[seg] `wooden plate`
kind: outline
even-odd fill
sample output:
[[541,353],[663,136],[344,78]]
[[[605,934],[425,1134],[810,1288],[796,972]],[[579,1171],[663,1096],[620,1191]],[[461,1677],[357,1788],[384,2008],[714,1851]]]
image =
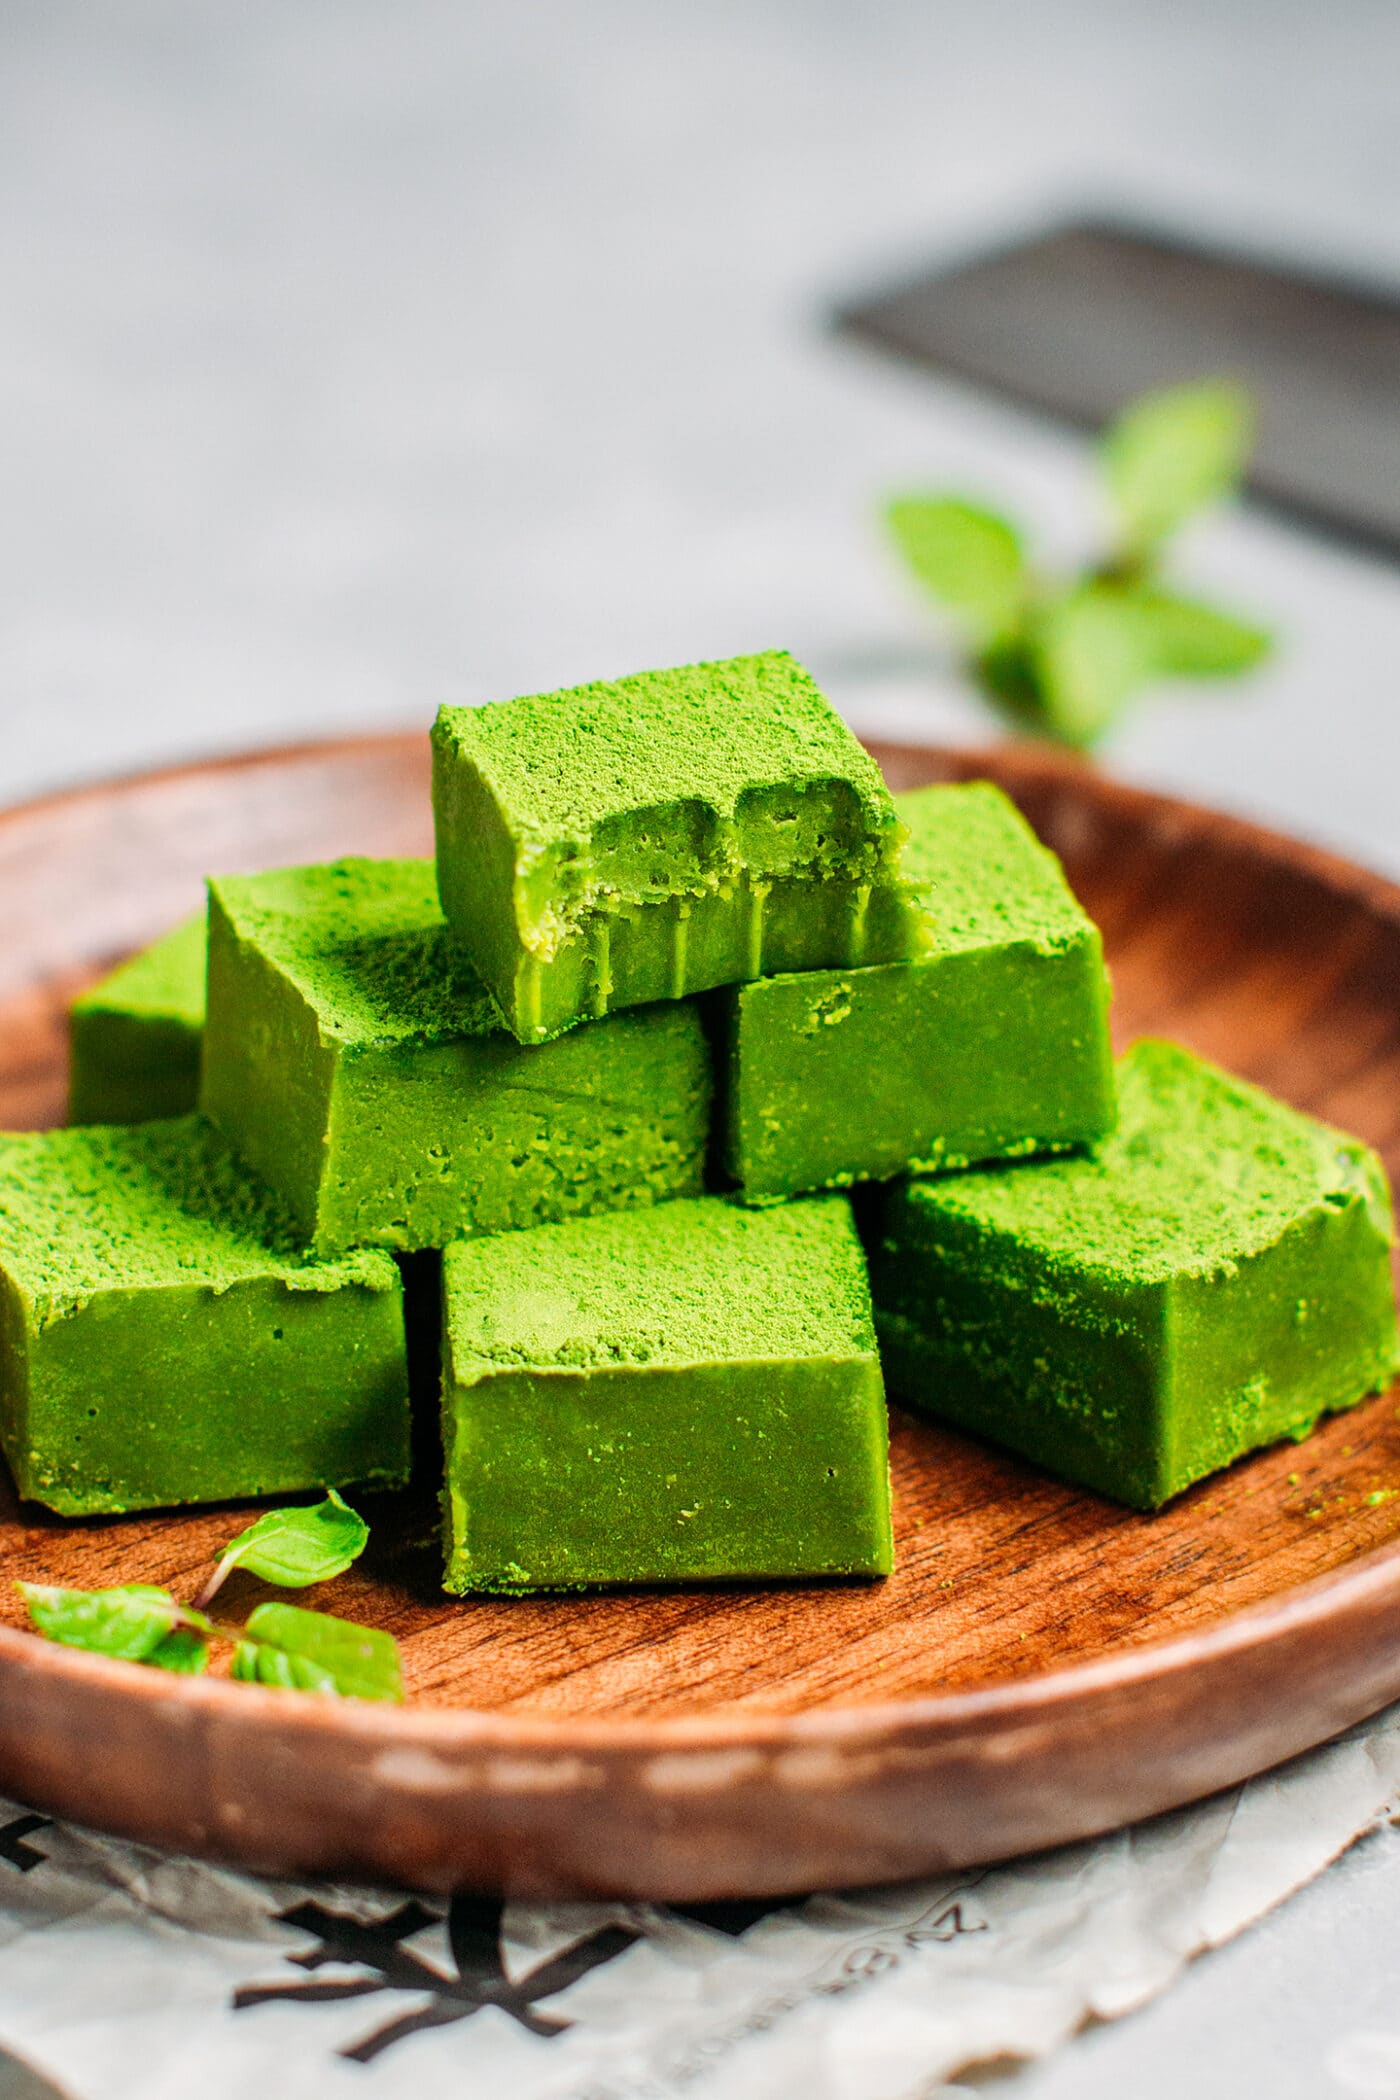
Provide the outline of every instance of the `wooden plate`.
[[[895,1423],[899,1572],[887,1585],[631,1594],[581,1600],[448,1603],[436,1588],[428,1499],[383,1510],[367,1565],[334,1587],[327,1604],[392,1628],[404,1644],[411,1703],[397,1711],[171,1677],[62,1650],[22,1631],[7,1582],[0,1610],[0,1791],[45,1809],[152,1842],[273,1870],[364,1876],[441,1889],[457,1885],[701,1900],[910,1876],[1077,1838],[1203,1795],[1314,1744],[1400,1695],[1400,1422],[1394,1393],[1205,1484],[1153,1519],[1123,1512],[950,1431]],[[1118,1032],[1166,1031],[1373,1141],[1400,1167],[1400,890],[1343,862],[1222,817],[1116,786],[1081,766],[1022,747],[963,756],[893,748],[880,754],[894,784],[989,773],[1015,793],[1104,927],[1116,979]],[[425,740],[389,738],[270,753],[69,795],[0,817],[0,1119],[13,1126],[62,1114],[65,1001],[95,972],[196,904],[203,871],[361,852],[429,849]],[[211,1511],[70,1526],[16,1503],[0,1489],[0,1561],[6,1575],[85,1584],[145,1578],[191,1592],[230,1519]]]

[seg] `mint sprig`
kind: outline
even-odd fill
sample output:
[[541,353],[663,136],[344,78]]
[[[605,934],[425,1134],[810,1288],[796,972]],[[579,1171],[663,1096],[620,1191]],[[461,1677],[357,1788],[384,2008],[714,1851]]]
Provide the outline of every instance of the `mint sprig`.
[[214,1572],[197,1601],[208,1605],[233,1569],[240,1567],[276,1586],[302,1588],[340,1576],[360,1556],[369,1538],[368,1525],[332,1488],[323,1502],[310,1508],[297,1507],[266,1512],[224,1549]]
[[1077,577],[1052,578],[1036,570],[1026,558],[1023,537],[1009,520],[958,495],[898,495],[886,505],[886,525],[911,574],[955,618],[967,645],[969,670],[985,696],[1018,726],[1078,748],[1089,748],[1105,734],[1140,688],[1161,677],[1218,678],[1244,673],[1267,655],[1271,638],[1259,625],[1173,591],[1161,578],[1169,539],[1199,510],[1236,489],[1253,439],[1253,407],[1246,393],[1225,381],[1207,381],[1144,396],[1127,408],[1104,436],[1100,456],[1116,527],[1104,557]]
[[365,1522],[332,1490],[321,1505],[267,1512],[226,1547],[196,1603],[184,1605],[168,1591],[144,1583],[90,1591],[21,1582],[16,1585],[39,1632],[57,1643],[179,1674],[196,1675],[206,1670],[213,1641],[233,1643],[231,1675],[237,1681],[360,1699],[401,1701],[404,1695],[398,1643],[389,1634],[326,1614],[276,1601],[257,1605],[243,1627],[220,1624],[203,1610],[235,1567],[242,1566],[270,1583],[301,1588],[343,1573],[362,1552],[369,1535]]
[[36,1626],[48,1639],[131,1662],[153,1662],[177,1633],[189,1633],[203,1639],[213,1630],[209,1621],[197,1610],[182,1607],[168,1591],[141,1584],[89,1591],[20,1582],[16,1585]]
[[268,1602],[254,1609],[232,1659],[232,1675],[239,1680],[281,1688],[317,1691],[369,1700],[400,1701],[404,1697],[397,1641],[384,1632],[280,1602]]

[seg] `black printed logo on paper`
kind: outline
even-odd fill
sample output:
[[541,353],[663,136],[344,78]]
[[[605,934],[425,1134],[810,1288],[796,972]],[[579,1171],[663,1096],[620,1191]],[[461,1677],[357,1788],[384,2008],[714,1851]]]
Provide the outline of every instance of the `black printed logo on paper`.
[[669,1906],[672,1914],[733,1938],[742,1938],[749,1929],[766,1918],[795,1908],[808,1900],[804,1895],[789,1898],[762,1900],[740,1899],[718,1900],[687,1905]]
[[956,1900],[930,1919],[926,1917],[905,1933],[905,1943],[911,1948],[927,1942],[946,1944],[957,1938],[989,1930],[987,1921],[968,1922],[964,1917],[963,1904]]
[[51,1819],[35,1814],[25,1814],[0,1827],[0,1860],[22,1873],[27,1873],[47,1861],[48,1855],[27,1842],[36,1832],[52,1827]]
[[295,1966],[312,1972],[328,1965],[352,1965],[370,1972],[360,1977],[247,1987],[234,1994],[235,2012],[271,2003],[327,2004],[387,1993],[409,1993],[426,2001],[404,2011],[339,2053],[346,2059],[367,2064],[412,2035],[465,2020],[492,2005],[534,2034],[549,2039],[567,2031],[573,2022],[539,2012],[536,2006],[624,1953],[641,1936],[626,1928],[607,1926],[513,1982],[505,1973],[500,1951],[500,1927],[504,1906],[498,1899],[454,1898],[445,1921],[455,1974],[445,1974],[403,1944],[419,1933],[443,1922],[440,1915],[411,1900],[382,1919],[366,1923],[310,1900],[278,1915],[278,1922],[315,1936],[316,1946],[288,1958]]

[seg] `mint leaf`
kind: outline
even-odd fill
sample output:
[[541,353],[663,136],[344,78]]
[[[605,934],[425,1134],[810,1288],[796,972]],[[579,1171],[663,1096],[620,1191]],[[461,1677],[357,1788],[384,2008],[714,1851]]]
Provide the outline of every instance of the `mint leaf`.
[[[112,1657],[139,1662],[149,1662],[180,1627],[202,1634],[211,1630],[200,1614],[181,1607],[167,1591],[147,1585],[130,1585],[91,1592],[20,1582],[17,1586],[36,1626],[48,1639]],[[168,1659],[159,1666],[173,1667]]]
[[907,495],[890,500],[885,511],[886,524],[912,573],[936,599],[964,618],[981,637],[993,635],[1015,624],[1026,594],[1027,580],[1023,550],[1016,529],[999,515],[958,498]]
[[368,1525],[331,1489],[322,1504],[267,1512],[224,1548],[214,1575],[201,1594],[200,1602],[207,1605],[233,1569],[240,1566],[274,1585],[299,1588],[338,1577],[360,1556],[369,1537]]
[[1238,483],[1252,443],[1254,420],[1252,401],[1244,390],[1225,380],[1212,380],[1147,394],[1131,404],[1105,434],[1101,452],[1109,486],[1121,517],[1126,548],[1131,559],[1142,560],[1193,513],[1232,490]]
[[176,1626],[143,1660],[149,1665],[177,1674],[200,1675],[206,1670],[209,1658],[208,1642],[204,1634],[188,1626]]
[[1269,651],[1272,641],[1267,631],[1210,606],[1156,589],[1141,589],[1133,593],[1155,669],[1164,674],[1196,677],[1233,676],[1255,666]]
[[1136,687],[1150,677],[1156,667],[1146,623],[1132,594],[1113,584],[1092,582],[1076,587],[1042,611],[1032,637],[1032,656],[1047,730],[1063,742],[1082,749],[1095,743],[1113,722]]
[[975,658],[974,670],[986,693],[1012,722],[1040,735],[1053,734],[1046,720],[1038,664],[1033,646],[1025,636],[1009,636],[996,639]]
[[403,1693],[400,1658],[396,1641],[388,1633],[285,1603],[271,1602],[259,1605],[250,1616],[232,1662],[232,1675],[241,1681],[371,1700],[402,1701]]
[[983,678],[1011,712],[1026,720],[1036,720],[1029,696],[1037,697],[1042,731],[1078,748],[1093,745],[1112,724],[1137,687],[1163,675],[1207,677],[1237,674],[1257,663],[1269,647],[1265,631],[1207,606],[1152,587],[1096,578],[1072,589],[1038,613],[1028,636],[1020,689],[1003,674],[998,692],[994,651],[983,660]]
[[229,1672],[236,1681],[259,1684],[270,1688],[307,1691],[339,1696],[339,1688],[333,1673],[320,1665],[270,1646],[244,1640],[235,1647]]

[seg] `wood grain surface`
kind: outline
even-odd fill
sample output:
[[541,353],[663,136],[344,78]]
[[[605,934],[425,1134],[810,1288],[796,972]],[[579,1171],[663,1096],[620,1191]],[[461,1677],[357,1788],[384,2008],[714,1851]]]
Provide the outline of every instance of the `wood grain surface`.
[[[109,1828],[274,1869],[363,1874],[435,1887],[470,1884],[696,1898],[859,1882],[963,1863],[1089,1833],[1215,1789],[1332,1733],[1400,1692],[1400,1394],[1390,1394],[1200,1486],[1155,1517],[1126,1513],[959,1434],[896,1417],[893,1441],[898,1569],[889,1584],[631,1593],[582,1599],[448,1602],[438,1587],[432,1489],[374,1507],[366,1561],[317,1600],[391,1629],[403,1642],[410,1707],[394,1713],[173,1678],[60,1650],[23,1632],[8,1579],[0,1588],[0,1790]],[[1025,746],[973,754],[881,749],[892,783],[984,776],[1002,780],[1057,852],[1105,934],[1116,991],[1116,1035],[1164,1031],[1371,1140],[1400,1168],[1400,891],[1344,862],[1218,816],[1114,786],[1087,767]],[[256,755],[57,798],[0,816],[0,1123],[35,1125],[62,1115],[66,1002],[80,985],[196,904],[203,873],[335,854],[429,851],[426,739],[388,738]],[[189,1594],[237,1520],[219,1510],[69,1524],[18,1504],[0,1473],[0,1566],[6,1576],[92,1585],[143,1578]],[[258,1592],[234,1577],[230,1608]]]

